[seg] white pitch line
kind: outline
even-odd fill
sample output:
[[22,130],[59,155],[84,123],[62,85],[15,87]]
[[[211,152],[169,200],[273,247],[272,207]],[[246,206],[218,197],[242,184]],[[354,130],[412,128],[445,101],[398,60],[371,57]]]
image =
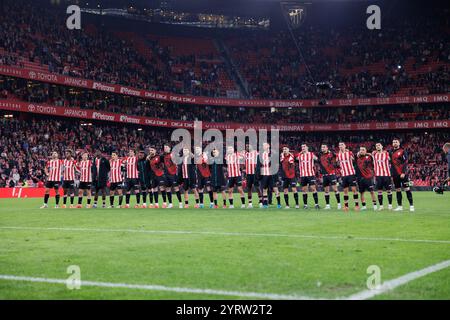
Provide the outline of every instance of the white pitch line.
[[292,234],[263,233],[227,232],[201,231],[177,230],[156,230],[134,229],[119,229],[97,228],[62,227],[39,227],[5,226],[1,226],[0,229],[9,230],[7,229],[24,230],[53,231],[61,231],[100,232],[140,233],[149,234],[176,234],[199,235],[225,236],[252,237],[277,237],[298,238],[311,239],[334,240],[356,240],[379,241],[412,242],[410,243],[433,243],[450,244],[450,240],[413,239],[392,238],[376,237],[331,236],[310,235]]
[[364,300],[369,299],[392,290],[400,286],[427,275],[441,270],[450,267],[450,260],[446,260],[441,262],[417,271],[412,272],[402,276],[385,282],[377,289],[369,290],[365,290],[345,298],[347,300]]
[[[171,287],[160,285],[150,285],[117,283],[90,281],[85,281],[81,280],[80,283],[81,287],[86,286],[100,287],[117,288],[134,289],[154,291],[164,291],[182,293],[205,294],[223,296],[227,296],[262,299],[279,300],[312,300],[317,298],[295,295],[276,294],[270,293],[247,292],[210,289],[205,289],[182,287]],[[38,277],[33,277],[9,275],[0,275],[0,280],[21,281],[39,283],[67,284],[67,279],[42,278]]]
[[[252,292],[232,291],[212,289],[205,289],[182,287],[171,287],[160,285],[150,285],[132,284],[90,281],[80,281],[81,286],[105,287],[112,288],[118,288],[133,289],[155,291],[164,291],[182,293],[205,294],[223,296],[228,296],[263,299],[278,300],[318,300],[327,298],[315,298],[307,296],[281,294]],[[338,298],[339,300],[343,299],[348,300],[366,300],[387,292],[414,280],[444,269],[450,267],[450,260],[446,260],[420,270],[412,272],[397,278],[384,282],[380,288],[372,290],[365,290],[344,298]],[[67,284],[68,279],[61,279],[21,276],[9,275],[0,275],[0,280],[17,281],[21,281],[37,283]]]

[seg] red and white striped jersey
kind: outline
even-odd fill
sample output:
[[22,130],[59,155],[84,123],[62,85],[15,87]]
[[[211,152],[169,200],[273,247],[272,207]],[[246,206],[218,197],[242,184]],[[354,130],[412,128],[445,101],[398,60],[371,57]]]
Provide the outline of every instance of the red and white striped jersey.
[[46,166],[48,170],[48,181],[61,181],[62,161],[58,159],[53,159],[48,161],[47,162]]
[[131,157],[127,157],[125,158],[126,164],[126,174],[128,179],[137,179],[138,177],[137,161],[137,157],[135,156]]
[[123,181],[122,170],[123,161],[119,159],[113,160],[112,158],[110,161],[110,172],[109,181],[112,183],[120,183]]
[[258,151],[254,150],[253,151],[247,152],[245,152],[245,166],[246,174],[255,174],[256,166],[257,165]]
[[75,176],[76,160],[72,159],[70,160],[64,159],[63,162],[63,180],[66,181],[71,181],[75,180]]
[[374,166],[375,176],[391,176],[390,167],[390,159],[389,155],[387,151],[379,152],[374,151],[376,152],[373,152]]
[[353,164],[354,156],[352,152],[348,150],[342,152],[339,151],[336,156],[336,159],[339,161],[341,176],[346,176],[355,175],[355,169]]
[[270,153],[265,151],[261,154],[261,161],[260,174],[263,176],[268,176],[273,174],[271,174],[270,165]]
[[81,160],[78,165],[77,167],[80,172],[80,182],[92,182],[92,160]]
[[298,154],[299,166],[299,171],[300,177],[308,177],[315,176],[314,159],[314,155],[313,153],[308,151],[308,152]]
[[189,177],[189,166],[188,168],[190,161],[191,163],[191,157],[189,154],[188,156],[184,156],[183,159],[181,167],[182,174],[182,178],[184,179],[188,179]]
[[241,173],[239,159],[242,158],[239,154],[235,153],[231,153],[233,154],[226,154],[225,158],[227,163],[228,177],[237,177],[241,176]]

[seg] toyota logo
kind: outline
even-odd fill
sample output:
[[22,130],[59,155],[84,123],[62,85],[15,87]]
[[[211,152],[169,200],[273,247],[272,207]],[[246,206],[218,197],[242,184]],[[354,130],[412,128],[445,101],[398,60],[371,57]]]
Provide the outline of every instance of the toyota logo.
[[34,71],[30,71],[29,73],[29,77],[33,79],[36,78],[36,73]]
[[33,104],[31,104],[28,106],[28,110],[31,112],[34,112],[36,108]]

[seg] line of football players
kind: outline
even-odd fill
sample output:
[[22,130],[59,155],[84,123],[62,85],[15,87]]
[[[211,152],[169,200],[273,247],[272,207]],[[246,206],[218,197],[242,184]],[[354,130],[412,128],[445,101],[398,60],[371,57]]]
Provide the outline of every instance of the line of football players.
[[[369,192],[375,210],[383,210],[383,191],[387,192],[388,208],[392,209],[393,184],[396,191],[398,207],[394,210],[402,210],[402,190],[404,190],[410,205],[410,210],[414,211],[413,201],[407,174],[407,155],[405,150],[401,148],[399,140],[394,139],[391,154],[384,150],[380,143],[376,143],[376,149],[371,153],[362,145],[356,156],[341,142],[337,153],[331,152],[326,144],[322,145],[320,152],[317,156],[303,143],[299,152],[294,154],[286,145],[282,149],[279,160],[279,170],[273,173],[272,153],[269,143],[264,143],[260,154],[252,145],[246,145],[245,150],[236,152],[232,146],[227,147],[225,155],[219,159],[220,152],[215,148],[209,156],[199,147],[194,147],[193,153],[187,148],[182,149],[182,164],[176,165],[170,145],[164,145],[163,153],[159,155],[155,148],[150,148],[147,155],[142,151],[129,150],[128,156],[120,158],[117,152],[112,152],[109,160],[98,150],[91,161],[87,152],[81,153],[81,159],[76,161],[71,150],[65,151],[65,159],[60,160],[57,152],[53,152],[45,168],[47,179],[43,208],[47,208],[51,188],[55,190],[56,208],[60,200],[59,189],[62,182],[64,208],[70,198],[70,207],[82,207],[83,197],[87,196],[87,207],[91,206],[92,192],[94,196],[92,207],[97,207],[98,197],[102,196],[102,206],[106,208],[106,198],[109,194],[109,207],[115,207],[115,196],[119,197],[118,207],[129,208],[131,194],[136,197],[135,208],[159,208],[159,196],[162,196],[162,208],[173,208],[173,194],[177,197],[179,208],[189,208],[189,191],[194,194],[195,208],[204,208],[204,193],[208,192],[210,208],[218,208],[218,195],[222,194],[223,207],[234,208],[234,191],[236,187],[240,197],[242,207],[253,208],[253,191],[257,191],[260,207],[266,208],[272,203],[274,194],[278,208],[282,208],[280,190],[284,195],[285,208],[290,208],[289,192],[293,193],[295,208],[299,208],[299,190],[302,192],[303,208],[308,209],[308,192],[312,193],[315,208],[320,209],[317,190],[316,163],[319,163],[326,205],[324,209],[330,209],[330,191],[334,192],[338,209],[342,208],[340,192],[338,188],[338,176],[340,176],[343,193],[344,211],[349,210],[349,194],[352,192],[355,210],[366,210],[365,192]],[[74,205],[76,173],[79,175],[78,202]],[[361,194],[361,208],[358,202]],[[247,190],[247,198],[244,192],[245,186]],[[374,195],[378,190],[378,198]]]

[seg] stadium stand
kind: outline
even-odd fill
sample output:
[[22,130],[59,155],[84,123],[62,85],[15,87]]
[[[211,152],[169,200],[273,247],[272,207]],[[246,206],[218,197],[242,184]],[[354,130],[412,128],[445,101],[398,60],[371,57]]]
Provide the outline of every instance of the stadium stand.
[[[450,50],[445,42],[450,30],[442,23],[446,12],[437,12],[433,19],[408,20],[391,23],[381,32],[370,32],[350,26],[329,30],[308,24],[293,33],[304,51],[306,64],[302,62],[288,32],[266,33],[245,33],[245,37],[226,33],[215,38],[168,35],[163,37],[145,32],[122,31],[92,23],[86,24],[81,32],[65,29],[64,16],[56,7],[39,6],[28,0],[3,0],[0,9],[0,65],[15,66],[33,72],[46,72],[151,90],[207,97],[225,97],[243,86],[232,74],[242,75],[245,80],[243,96],[247,95],[249,99],[315,99],[419,96],[433,94],[446,94],[450,93],[449,80]],[[248,105],[234,107],[187,104],[161,101],[23,79],[17,77],[0,75],[0,99],[104,111],[137,116],[189,121],[197,120],[243,124],[338,124],[432,120],[450,120],[448,101],[424,104],[414,103],[378,106],[374,105],[306,108],[259,108]],[[141,148],[152,144],[160,149],[162,141],[167,141],[169,130],[149,127],[140,131],[135,127],[98,122],[83,127],[80,120],[53,119],[13,113],[14,118],[1,118],[0,185],[35,184],[42,180],[42,165],[50,150],[66,148],[93,150],[99,148],[108,153],[113,149]],[[409,133],[361,132],[357,134],[349,132],[333,135],[333,141],[324,133],[283,133],[283,142],[295,148],[307,140],[315,151],[324,140],[336,147],[337,140],[343,139],[353,148],[366,143],[372,148],[374,141],[382,140],[387,146],[394,135],[400,137],[409,151],[410,171],[415,184],[429,186],[445,176],[444,159],[439,148],[449,137],[444,129]],[[311,83],[314,79],[333,83],[333,89],[324,90]],[[217,46],[218,40],[225,46],[233,63],[229,64]],[[78,131],[70,130],[75,125]],[[383,46],[378,45],[381,37]]]
[[[287,32],[281,33],[228,38],[224,43],[230,49],[232,58],[247,81],[251,97],[276,99],[378,97],[440,93],[449,93],[448,71],[450,54],[444,40],[448,35],[448,29],[442,28],[441,20],[445,18],[445,13],[436,13],[435,18],[424,23],[420,29],[414,26],[422,21],[406,21],[397,27],[403,30],[398,33],[394,26],[379,33],[369,33],[367,29],[344,28],[339,30],[324,30],[307,25],[295,34],[306,53],[306,64],[302,63]],[[31,10],[32,2],[7,0],[2,6],[2,27],[0,31],[0,56],[1,62],[111,83],[117,83],[142,88],[204,96],[226,96],[227,92],[237,90],[237,84],[229,77],[233,70],[227,70],[224,59],[216,48],[213,39],[199,39],[172,37],[159,37],[154,35],[129,33],[106,29],[99,30],[95,25],[87,24],[86,32],[68,31],[59,11],[37,6]],[[324,92],[311,85],[312,80],[306,71],[306,65],[316,80],[331,82],[335,89]],[[385,46],[378,46],[376,40],[383,36]]]

